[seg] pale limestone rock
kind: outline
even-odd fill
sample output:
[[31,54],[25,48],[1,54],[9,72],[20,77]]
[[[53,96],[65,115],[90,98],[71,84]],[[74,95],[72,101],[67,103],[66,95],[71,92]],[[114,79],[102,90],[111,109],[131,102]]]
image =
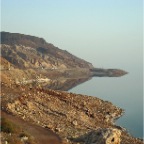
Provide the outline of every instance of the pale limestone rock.
[[33,103],[31,102],[27,102],[27,105],[28,109],[33,109],[34,107]]
[[84,135],[79,137],[80,138],[73,139],[73,141],[78,142],[83,142],[85,144],[120,144],[121,138],[120,140],[121,132],[121,131],[117,129],[108,128],[102,129],[100,127],[100,129],[92,131]]
[[21,139],[22,142],[28,141],[28,137],[27,136],[23,136]]
[[58,128],[55,128],[56,133],[57,132],[60,132],[61,130],[61,129],[57,127]]
[[76,120],[75,120],[71,123],[75,126],[79,125],[78,124]]

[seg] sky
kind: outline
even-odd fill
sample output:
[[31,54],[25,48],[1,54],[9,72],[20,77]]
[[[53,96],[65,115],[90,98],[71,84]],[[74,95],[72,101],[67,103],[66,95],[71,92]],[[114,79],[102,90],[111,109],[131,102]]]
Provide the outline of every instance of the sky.
[[142,35],[143,27],[143,0],[1,0],[1,31],[5,31],[10,32],[27,34],[44,38],[48,42],[53,44],[61,49],[66,50],[75,55],[92,63],[95,67],[114,68],[122,68],[127,69],[127,65],[132,66],[136,65],[142,68],[142,53],[143,39]]

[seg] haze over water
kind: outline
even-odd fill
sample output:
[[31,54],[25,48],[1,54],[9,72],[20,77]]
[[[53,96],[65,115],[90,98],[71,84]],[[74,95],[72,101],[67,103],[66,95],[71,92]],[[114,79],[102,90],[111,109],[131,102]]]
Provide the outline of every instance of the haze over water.
[[36,0],[32,1],[28,0],[21,1],[17,0],[3,0],[1,3],[1,30],[9,32],[27,34],[35,36],[42,37],[47,41],[62,49],[66,50],[77,56],[90,62],[96,67],[101,68],[119,68],[129,72],[129,74],[119,78],[100,78],[96,77],[89,81],[71,90],[73,92],[96,96],[102,99],[110,101],[121,108],[125,109],[126,113],[117,123],[125,127],[135,136],[142,137],[143,119],[142,120],[143,110],[142,112],[143,100],[143,80],[142,74],[143,58],[143,0],[78,0],[80,1],[74,0],[69,1],[67,0]]
[[129,74],[122,77],[114,78],[110,77],[95,77],[88,81],[70,90],[70,92],[71,92],[88,95],[99,97],[100,99],[107,100],[125,110],[125,114],[118,120],[117,119],[116,124],[126,128],[133,136],[142,138],[143,136],[143,95],[142,76],[142,72],[137,72],[134,68],[133,71],[129,71]]

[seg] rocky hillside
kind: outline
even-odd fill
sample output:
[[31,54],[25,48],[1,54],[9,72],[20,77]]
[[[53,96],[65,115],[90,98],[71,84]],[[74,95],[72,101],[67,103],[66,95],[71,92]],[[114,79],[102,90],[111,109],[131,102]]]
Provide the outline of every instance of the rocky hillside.
[[[29,87],[16,85],[10,86],[5,85],[7,84],[2,84],[2,91],[1,95],[2,101],[2,110],[11,116],[16,116],[16,119],[24,119],[25,123],[29,125],[34,124],[34,129],[33,133],[26,127],[28,132],[32,135],[36,141],[37,139],[37,135],[35,135],[35,129],[38,130],[41,129],[36,126],[40,126],[43,133],[38,133],[40,138],[45,137],[49,137],[49,135],[46,136],[45,133],[46,130],[51,130],[58,135],[61,139],[63,144],[79,144],[76,142],[80,142],[82,144],[104,144],[99,141],[97,142],[96,135],[99,140],[104,137],[105,140],[108,136],[108,140],[105,144],[120,144],[120,143],[116,141],[116,132],[111,136],[111,133],[105,135],[103,131],[102,134],[96,130],[101,129],[105,131],[105,129],[114,131],[119,131],[121,134],[120,138],[121,144],[139,144],[143,144],[142,140],[134,138],[127,133],[126,130],[119,126],[117,126],[113,123],[115,119],[119,117],[123,112],[123,110],[115,106],[111,103],[107,101],[100,100],[99,98],[82,95],[75,94],[62,91],[58,91],[46,89],[41,89],[37,88],[31,89]],[[6,134],[4,141],[8,137]],[[41,140],[40,142],[36,144],[42,144]],[[46,143],[49,144],[54,143],[51,140],[51,143]],[[12,137],[15,135],[13,134],[10,136]]]
[[21,34],[15,33],[1,32],[1,51],[2,57],[15,66],[15,67],[24,69],[25,68],[34,68],[51,69],[55,69],[60,68],[64,69],[71,68],[89,68],[87,69],[94,67],[90,63],[75,56],[64,50],[62,50],[50,43],[48,43],[42,38]]

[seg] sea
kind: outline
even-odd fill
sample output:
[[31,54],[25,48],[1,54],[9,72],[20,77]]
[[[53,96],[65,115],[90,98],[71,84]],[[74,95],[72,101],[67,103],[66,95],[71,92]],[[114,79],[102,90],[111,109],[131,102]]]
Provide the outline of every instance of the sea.
[[120,126],[124,127],[132,136],[139,138],[143,138],[143,80],[142,67],[137,68],[136,65],[135,67],[127,69],[128,74],[125,75],[120,77],[93,77],[89,80],[69,90],[69,92],[72,92],[78,94],[82,94],[97,97],[104,100],[112,102],[115,105],[121,108],[125,111],[122,117],[119,118],[115,123]]

